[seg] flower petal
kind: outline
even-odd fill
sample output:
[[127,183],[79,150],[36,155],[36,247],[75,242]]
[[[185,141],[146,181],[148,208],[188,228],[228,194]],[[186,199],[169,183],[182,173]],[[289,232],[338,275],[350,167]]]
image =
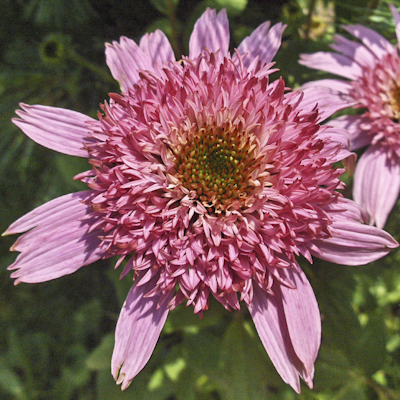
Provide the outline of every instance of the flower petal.
[[82,219],[92,213],[91,208],[80,202],[89,195],[90,191],[84,191],[63,196],[55,199],[35,209],[12,224],[4,234],[20,233],[29,230],[18,239],[11,249],[12,250],[21,252],[13,264],[7,269],[16,271],[12,273],[11,278],[17,278],[15,282],[38,283],[54,279],[74,272],[83,266],[90,264],[106,255],[106,252],[99,247],[101,241],[98,237],[98,232],[88,233],[90,219]]
[[329,46],[336,51],[354,60],[360,65],[364,67],[369,67],[374,64],[377,60],[374,54],[369,51],[364,45],[355,41],[347,39],[340,35],[335,35],[334,39],[336,43]]
[[260,61],[266,64],[270,63],[276,54],[281,44],[282,36],[284,29],[287,27],[281,23],[276,24],[270,29],[270,22],[268,21],[259,26],[253,33],[242,41],[238,48],[238,52],[241,54],[248,54],[243,60],[244,67],[248,67],[250,65],[254,58],[259,57]]
[[28,105],[20,103],[22,110],[17,110],[16,113],[21,119],[15,118],[11,121],[16,125],[29,137],[36,142],[50,149],[69,155],[84,157],[89,157],[88,153],[84,148],[84,144],[93,142],[89,137],[87,125],[95,120],[78,112],[61,108],[38,105]]
[[300,393],[300,384],[299,375],[304,373],[303,365],[296,355],[292,346],[282,302],[282,294],[278,285],[274,285],[276,290],[273,296],[262,290],[257,284],[253,284],[253,296],[252,303],[249,309],[259,336],[272,362],[283,380],[293,388],[298,393]]
[[310,85],[308,86],[299,88],[298,91],[304,92],[304,97],[301,102],[299,108],[308,113],[317,108],[319,113],[319,122],[322,122],[336,112],[345,108],[355,105],[357,102],[347,95],[328,87]]
[[388,152],[379,143],[368,148],[361,157],[358,162],[355,173],[353,191],[354,200],[364,207],[371,217],[371,223],[381,228],[385,225],[388,216],[397,200],[400,190],[400,162],[396,157],[388,158]]
[[198,20],[197,20],[190,38],[189,47],[189,58],[194,59],[200,55],[202,51],[206,48],[211,52],[216,53],[219,49],[223,58],[228,53],[229,47],[229,40],[230,36],[229,31],[229,24],[225,8],[222,10],[217,15],[215,10],[208,8]]
[[387,53],[394,53],[394,47],[382,36],[375,31],[371,29],[358,24],[356,25],[351,25],[343,26],[344,29],[357,38],[360,39],[365,46],[380,59]]
[[339,92],[347,96],[350,96],[350,93],[352,89],[352,86],[350,82],[336,79],[321,79],[323,80],[319,80],[308,82],[300,87],[298,90],[311,87],[315,87],[317,86],[329,88]]
[[330,121],[329,120],[329,125],[335,128],[345,129],[349,133],[350,139],[349,150],[356,150],[371,144],[373,136],[368,134],[368,131],[362,129],[362,125],[367,126],[370,124],[370,120],[359,115],[344,115]]
[[396,31],[397,40],[400,44],[400,15],[397,10],[395,6],[391,4],[389,4],[390,9],[392,13],[393,17],[395,21]]
[[107,65],[110,69],[112,76],[119,82],[122,92],[127,92],[129,88],[133,88],[139,79],[139,70],[147,70],[154,71],[153,63],[149,55],[144,52],[134,41],[126,37],[122,36],[119,43],[113,40],[112,44],[106,43],[106,48],[105,52]]
[[312,389],[312,381],[314,374],[314,365],[318,352],[321,340],[321,319],[316,298],[312,288],[306,276],[298,265],[298,271],[292,268],[285,271],[288,276],[288,279],[296,285],[296,289],[291,289],[282,285],[281,288],[283,300],[283,305],[291,341],[295,352],[299,358],[303,363],[307,373],[306,377],[302,377]]
[[152,297],[143,297],[154,288],[155,283],[154,279],[141,286],[136,285],[137,280],[131,289],[123,306],[117,323],[115,337],[115,345],[112,358],[112,373],[118,384],[122,384],[122,391],[128,387],[135,376],[141,371],[148,361],[153,351],[165,322],[169,311],[168,304],[172,297],[172,292],[163,300],[161,305],[158,305],[161,295],[156,295]]
[[398,243],[393,239],[391,235],[381,229],[361,223],[366,219],[365,211],[356,203],[350,199],[339,198],[336,203],[330,205],[328,212],[332,220],[332,238],[314,240],[313,243],[318,247],[319,251],[309,249],[313,255],[321,259],[329,261],[334,263],[353,266],[366,264],[384,256],[392,249],[398,247]]
[[301,54],[300,57],[299,63],[306,66],[310,68],[321,70],[345,77],[354,80],[361,76],[362,70],[359,64],[358,64],[353,60],[343,55],[329,52],[318,52],[311,54]]
[[[347,172],[351,175],[355,172],[354,171],[357,159],[357,155],[348,150],[350,146],[350,140],[349,135],[347,131],[343,129],[334,127],[330,127],[330,121],[329,125],[321,127],[327,129],[322,129],[316,134],[320,138],[326,140],[326,145],[325,143],[324,149],[332,149],[336,151],[336,154],[331,156],[331,159],[333,162],[342,161],[342,163],[346,168]],[[338,144],[340,145],[338,149]]]
[[146,34],[141,38],[139,46],[143,51],[143,52],[149,56],[154,67],[157,63],[161,64],[164,62],[175,61],[174,53],[171,45],[164,33],[157,29],[154,33]]

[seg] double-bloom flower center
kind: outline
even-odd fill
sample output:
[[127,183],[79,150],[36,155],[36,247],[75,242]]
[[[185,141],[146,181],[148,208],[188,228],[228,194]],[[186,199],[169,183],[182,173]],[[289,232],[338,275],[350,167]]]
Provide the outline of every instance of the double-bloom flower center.
[[257,145],[253,134],[230,127],[225,128],[214,126],[199,129],[190,137],[185,144],[174,150],[175,156],[176,175],[186,189],[196,193],[198,199],[206,207],[212,207],[214,212],[222,212],[231,204],[236,201],[242,205],[248,195],[252,192],[254,185],[250,177],[259,164],[256,154]]

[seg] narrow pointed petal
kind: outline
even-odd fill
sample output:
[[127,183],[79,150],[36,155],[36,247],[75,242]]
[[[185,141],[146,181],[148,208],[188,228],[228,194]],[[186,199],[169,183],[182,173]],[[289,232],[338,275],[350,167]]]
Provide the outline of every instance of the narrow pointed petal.
[[381,228],[385,225],[388,216],[397,200],[400,190],[400,162],[396,156],[389,159],[387,151],[378,144],[368,148],[364,153],[359,160],[355,171],[353,192],[354,200],[364,207],[371,217],[371,223]]
[[101,241],[98,237],[98,232],[88,233],[90,219],[82,219],[92,213],[91,208],[81,202],[91,191],[84,191],[63,196],[53,200],[39,207],[22,217],[11,225],[5,234],[19,233],[30,230],[19,237],[11,249],[20,253],[16,260],[8,269],[15,270],[10,277],[17,278],[15,284],[20,282],[33,283],[45,282],[74,272],[83,266],[90,264],[106,255],[105,251],[99,247]]
[[395,21],[396,33],[398,43],[400,43],[400,15],[395,6],[391,4],[389,4],[389,6]]
[[28,105],[20,103],[22,110],[15,111],[20,118],[15,118],[11,121],[16,125],[29,137],[36,142],[48,148],[65,154],[82,157],[89,157],[88,153],[84,148],[84,144],[93,142],[89,137],[87,125],[95,120],[78,112],[61,108],[38,105]]
[[269,21],[262,24],[249,36],[242,41],[238,48],[238,52],[241,54],[248,54],[243,60],[244,67],[247,67],[251,64],[252,60],[258,56],[261,62],[267,64],[271,62],[276,54],[281,44],[282,36],[284,29],[287,27],[281,23],[276,24],[269,30],[270,24]]
[[298,271],[294,269],[290,269],[285,271],[288,276],[288,279],[296,285],[296,289],[291,289],[282,285],[281,288],[283,300],[283,305],[291,341],[295,352],[304,365],[307,374],[303,378],[310,387],[312,387],[312,381],[314,374],[314,365],[320,345],[321,339],[321,319],[317,302],[312,288],[306,276],[298,265]]
[[216,11],[208,8],[198,20],[197,20],[190,38],[189,47],[189,58],[193,59],[199,56],[202,51],[206,48],[211,52],[216,53],[219,49],[222,57],[223,57],[227,54],[229,47],[229,40],[230,36],[229,31],[229,23],[225,9],[216,14]]
[[266,293],[254,283],[253,288],[254,289],[252,304],[249,309],[259,336],[272,362],[285,383],[289,384],[298,393],[300,393],[300,383],[299,374],[304,372],[302,370],[303,367],[301,362],[295,354],[291,341],[282,302],[282,295],[278,286],[276,286],[276,293],[273,295]]
[[367,130],[363,129],[365,125],[366,126],[370,125],[370,121],[366,118],[359,115],[343,115],[333,120],[329,121],[329,125],[335,128],[339,128],[344,129],[348,132],[350,141],[349,148],[351,151],[356,150],[366,146],[370,145],[373,137],[373,135],[369,135]]
[[174,53],[172,47],[165,34],[161,30],[156,30],[154,33],[146,34],[141,38],[139,46],[143,51],[143,52],[149,56],[153,66],[157,63],[160,64],[170,61],[175,61]]
[[149,55],[144,52],[133,40],[122,36],[119,43],[113,40],[112,44],[106,43],[106,48],[105,52],[106,58],[106,62],[110,70],[113,77],[119,82],[122,92],[127,92],[129,88],[133,88],[139,79],[139,70],[148,70],[153,71],[153,64]]
[[[346,30],[351,34],[362,41],[365,46],[380,59],[386,54],[394,52],[394,47],[382,36],[375,31],[369,28],[356,24],[358,25],[350,25],[342,27]],[[333,72],[337,74],[339,72]]]
[[340,54],[333,53],[329,52],[318,52],[313,54],[301,54],[300,58],[299,63],[306,66],[310,68],[317,69],[328,72],[348,78],[354,80],[361,76],[362,70],[360,66],[353,60]]
[[112,374],[117,383],[122,385],[122,391],[128,387],[135,376],[141,371],[148,361],[153,351],[166,320],[169,311],[168,304],[172,297],[173,292],[158,306],[160,299],[160,295],[156,295],[152,297],[143,297],[154,288],[155,283],[154,279],[138,287],[136,283],[131,289],[123,306],[117,323],[115,337],[115,345],[112,358]]

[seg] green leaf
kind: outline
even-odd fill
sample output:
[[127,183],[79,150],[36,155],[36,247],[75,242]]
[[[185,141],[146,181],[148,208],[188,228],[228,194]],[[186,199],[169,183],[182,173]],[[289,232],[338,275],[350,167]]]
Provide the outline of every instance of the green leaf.
[[368,323],[363,330],[362,334],[354,347],[354,355],[353,359],[359,368],[364,371],[367,375],[371,375],[383,367],[386,359],[386,331],[384,318],[379,313],[375,313],[369,317]]
[[86,363],[89,369],[97,371],[105,370],[110,371],[111,359],[115,340],[113,332],[109,334],[104,336],[99,346],[95,349],[93,351],[87,359]]
[[21,400],[29,399],[28,398],[25,393],[24,387],[19,376],[14,372],[3,358],[0,358],[0,388],[6,392],[13,395],[16,399]]
[[176,8],[179,2],[179,0],[150,0],[150,3],[159,11],[165,15],[169,16],[174,14]]
[[[96,379],[96,394],[97,392],[96,400],[145,400],[146,398],[143,394],[143,390],[138,390],[135,386],[135,390],[132,386],[128,388],[124,391],[122,391],[120,386],[116,384],[109,370],[102,370],[98,372]],[[149,400],[152,397],[148,397]]]
[[[268,367],[269,363],[266,356],[266,353],[257,348],[256,343],[249,335],[240,320],[233,320],[223,337],[221,353],[221,360],[222,374],[224,382],[224,398],[227,400],[243,400],[241,399],[255,400],[266,399],[270,384],[272,386],[270,371]],[[274,380],[277,374],[271,374]]]
[[247,6],[248,2],[248,0],[209,0],[209,6],[218,10],[225,8],[229,16],[232,17],[239,15],[244,12]]

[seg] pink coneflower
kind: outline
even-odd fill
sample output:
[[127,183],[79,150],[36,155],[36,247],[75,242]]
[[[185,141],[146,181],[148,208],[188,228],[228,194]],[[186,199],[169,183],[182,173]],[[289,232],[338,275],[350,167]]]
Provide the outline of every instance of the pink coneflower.
[[34,210],[11,225],[6,234],[26,232],[12,248],[21,253],[11,268],[16,282],[42,282],[68,274],[98,259],[118,255],[117,266],[125,259],[122,277],[134,269],[135,278],[117,323],[116,340],[112,361],[112,373],[124,390],[147,362],[155,346],[170,309],[184,302],[200,314],[207,309],[210,295],[228,309],[239,309],[241,300],[246,303],[261,339],[272,361],[285,382],[300,392],[300,375],[311,388],[315,361],[320,343],[321,324],[317,303],[311,287],[296,260],[300,254],[312,262],[312,256],[349,265],[363,264],[379,258],[398,245],[390,235],[377,228],[363,224],[364,216],[355,203],[342,197],[337,191],[343,187],[339,177],[343,171],[331,165],[351,154],[339,142],[344,132],[320,126],[320,122],[338,108],[327,103],[322,113],[300,93],[287,93],[282,78],[270,83],[271,62],[279,47],[284,26],[265,23],[241,43],[233,57],[228,51],[229,33],[226,13],[208,9],[197,22],[191,35],[189,56],[176,62],[168,40],[160,30],[143,37],[139,46],[127,38],[106,46],[106,59],[113,75],[121,83],[122,95],[112,94],[96,120],[76,112],[52,107],[23,105],[15,122],[27,135],[42,145],[61,152],[88,158],[93,168],[75,177],[88,184],[89,190],[60,197]]
[[[350,106],[363,110],[362,114],[341,116],[328,123],[333,127],[346,129],[350,136],[350,150],[356,150],[368,146],[358,162],[355,170],[353,196],[356,202],[362,205],[370,216],[370,223],[383,227],[399,195],[400,185],[400,60],[397,48],[393,47],[386,39],[374,31],[360,25],[343,26],[345,30],[357,38],[359,42],[349,40],[337,34],[334,39],[336,43],[330,47],[340,53],[320,52],[309,55],[302,55],[300,63],[309,67],[333,73],[348,78],[352,82],[328,79],[312,82],[305,85],[306,90],[316,90],[318,86],[332,89],[330,96],[333,101],[343,101],[343,108]],[[400,43],[400,15],[391,4],[391,10],[396,23],[396,33]]]

